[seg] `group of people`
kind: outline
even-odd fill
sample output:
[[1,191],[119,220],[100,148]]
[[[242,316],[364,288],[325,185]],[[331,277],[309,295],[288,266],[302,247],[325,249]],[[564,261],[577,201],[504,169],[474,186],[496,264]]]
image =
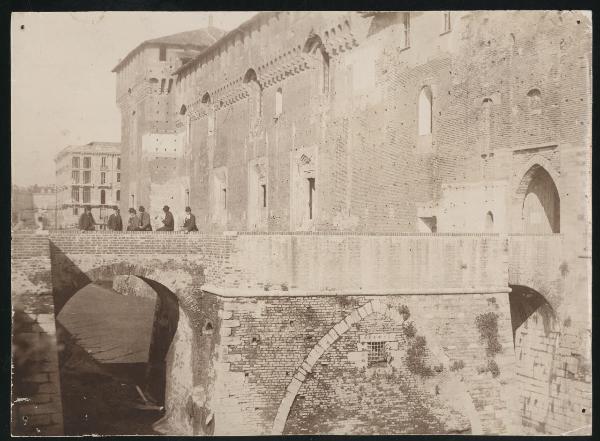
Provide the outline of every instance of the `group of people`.
[[[134,208],[129,208],[129,216],[126,231],[152,231],[150,215],[146,212],[144,206],[139,206],[139,216]],[[90,206],[86,206],[79,220],[79,229],[89,231],[95,230],[96,223],[93,217]],[[115,207],[107,222],[107,229],[115,231],[123,231],[123,221],[121,217],[119,208]],[[175,221],[169,207],[165,205],[163,208],[164,216],[162,220],[162,226],[155,231],[174,231]],[[191,213],[191,209],[189,206],[185,208],[186,215],[182,229],[187,232],[198,231],[196,224],[195,216]]]

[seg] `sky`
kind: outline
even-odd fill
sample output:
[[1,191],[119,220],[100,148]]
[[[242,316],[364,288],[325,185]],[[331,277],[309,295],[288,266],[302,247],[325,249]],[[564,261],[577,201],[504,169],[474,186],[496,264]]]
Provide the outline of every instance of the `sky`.
[[200,28],[208,25],[210,14],[213,19],[213,25],[227,31],[232,29],[255,14],[255,12],[232,11],[228,12],[91,12],[13,13],[11,21],[11,148],[12,183],[21,186],[55,184],[54,156],[67,145],[84,144],[93,141],[120,142],[120,113],[115,101],[115,74],[110,72],[122,58],[144,40]]

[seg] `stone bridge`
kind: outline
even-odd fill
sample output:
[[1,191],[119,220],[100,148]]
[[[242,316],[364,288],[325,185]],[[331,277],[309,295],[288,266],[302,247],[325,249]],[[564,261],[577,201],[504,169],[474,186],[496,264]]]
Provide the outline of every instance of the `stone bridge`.
[[[591,395],[570,393],[589,380],[564,352],[549,349],[547,339],[564,340],[560,314],[570,274],[580,274],[561,252],[562,235],[512,236],[492,234],[410,234],[248,233],[200,234],[166,233],[52,232],[48,235],[12,234],[12,293],[15,327],[12,345],[39,348],[15,355],[15,433],[60,434],[62,430],[61,399],[54,319],[73,295],[90,282],[110,282],[117,276],[137,276],[152,287],[166,310],[174,307],[166,351],[149,356],[166,365],[165,416],[154,425],[156,430],[171,434],[212,434],[216,435],[322,433],[522,433],[524,427],[544,433],[556,433],[584,426],[591,416]],[[552,369],[542,366],[538,354],[523,354],[523,328],[539,314],[546,329],[536,337],[526,336],[527,349],[537,350],[543,345],[552,367],[568,359],[562,380]],[[527,402],[532,399],[541,405],[563,407],[557,418]],[[586,345],[571,336],[569,346]],[[551,391],[557,381],[563,381],[563,390]],[[516,388],[515,375],[526,388]],[[377,409],[378,418],[373,421],[371,409]]]

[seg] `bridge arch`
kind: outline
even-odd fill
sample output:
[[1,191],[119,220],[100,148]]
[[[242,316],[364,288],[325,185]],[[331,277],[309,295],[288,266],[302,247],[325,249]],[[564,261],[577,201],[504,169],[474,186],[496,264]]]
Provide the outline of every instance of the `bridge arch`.
[[[284,397],[279,406],[272,426],[271,435],[282,435],[284,431],[289,415],[297,395],[305,381],[307,376],[321,357],[342,337],[351,329],[352,325],[356,324],[373,314],[377,313],[398,323],[404,324],[408,317],[396,308],[390,307],[382,301],[376,299],[368,302],[353,311],[329,329],[308,354],[295,372],[286,390]],[[472,433],[482,433],[481,421],[469,394],[464,389],[461,399],[461,404],[470,422]],[[434,357],[446,366],[450,366],[450,359],[436,342],[436,338],[422,325],[419,329],[419,334],[425,336],[428,343],[428,347]]]

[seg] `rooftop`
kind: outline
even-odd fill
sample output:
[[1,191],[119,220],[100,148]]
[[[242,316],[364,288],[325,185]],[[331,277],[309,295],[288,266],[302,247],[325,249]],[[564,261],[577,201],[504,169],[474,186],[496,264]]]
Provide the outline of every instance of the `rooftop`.
[[121,143],[113,142],[100,142],[94,141],[84,145],[71,145],[66,147],[59,152],[56,156],[55,161],[66,155],[72,153],[77,153],[81,154],[90,153],[112,153],[119,154],[121,151]]
[[176,48],[201,50],[212,45],[224,35],[226,32],[216,27],[210,26],[195,30],[182,32],[144,41],[131,51],[113,68],[112,72],[118,72],[129,60],[146,47],[157,47],[163,45]]

